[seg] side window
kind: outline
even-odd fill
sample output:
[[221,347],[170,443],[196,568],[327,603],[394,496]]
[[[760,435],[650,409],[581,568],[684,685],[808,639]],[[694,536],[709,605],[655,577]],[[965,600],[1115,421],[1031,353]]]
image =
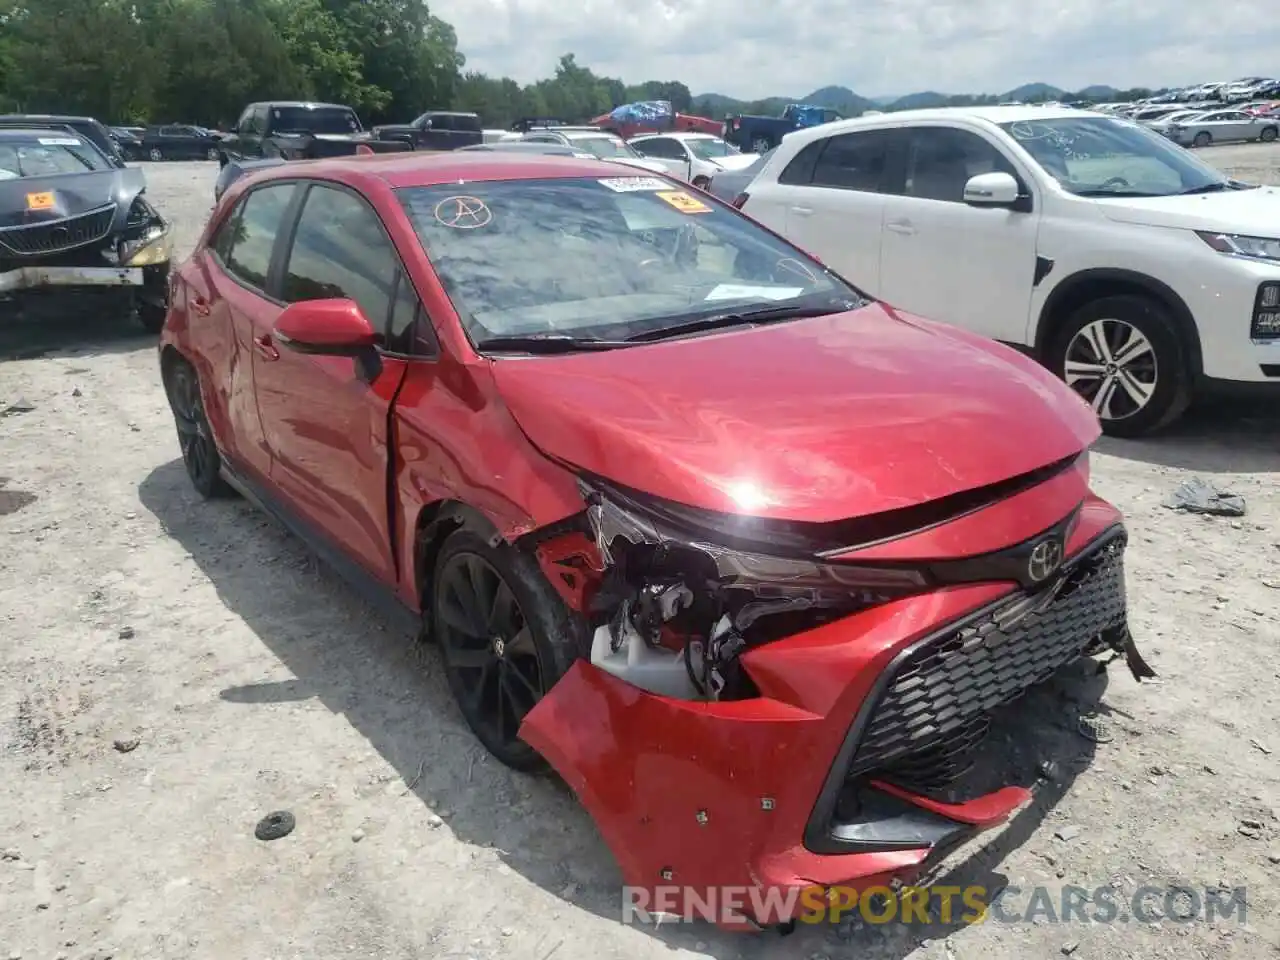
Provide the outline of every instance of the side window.
[[230,213],[219,229],[210,246],[219,259],[226,265],[238,226],[240,216],[245,204],[245,200],[241,199],[234,210]]
[[403,270],[398,270],[396,292],[387,331],[386,349],[396,353],[423,357],[436,355],[437,348],[433,330],[420,302],[411,280]]
[[877,130],[842,134],[825,139],[825,147],[818,156],[813,172],[812,181],[814,185],[865,192],[881,192],[884,188],[890,139],[888,131]]
[[[408,280],[396,290],[402,267],[377,215],[365,201],[343,190],[317,185],[311,188],[303,207],[285,271],[283,296],[288,303],[313,299],[346,298],[357,302],[375,329],[384,332],[384,345],[391,347],[385,335],[393,319],[399,326],[400,340],[415,320],[417,296]],[[413,301],[396,304],[401,295]]]
[[642,141],[637,147],[640,152],[647,156],[665,159],[682,160],[687,159],[684,148],[680,143],[669,138],[654,138],[656,139]]
[[556,137],[545,135],[532,135],[525,138],[528,142],[549,143],[553,143],[558,144],[562,142]]
[[963,202],[964,186],[971,177],[985,173],[1000,172],[1016,176],[1016,171],[1004,155],[985,139],[969,131],[944,127],[921,127],[910,130],[910,149],[908,154],[905,196],[959,203]]
[[778,183],[788,185],[810,185],[813,181],[815,168],[818,158],[826,144],[827,139],[820,139],[807,145],[796,155],[779,175]]
[[295,185],[291,183],[260,187],[254,190],[243,199],[239,212],[229,224],[235,224],[229,249],[223,260],[229,272],[245,283],[259,290],[265,290],[275,243],[284,214],[294,194]]

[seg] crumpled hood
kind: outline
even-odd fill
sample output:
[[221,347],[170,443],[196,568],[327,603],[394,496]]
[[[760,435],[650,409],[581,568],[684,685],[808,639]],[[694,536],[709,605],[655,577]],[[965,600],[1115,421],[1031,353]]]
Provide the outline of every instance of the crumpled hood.
[[620,484],[677,502],[714,511],[818,522],[854,517],[921,503],[1016,476],[1068,457],[1088,447],[1101,434],[1096,416],[1073,392],[1036,363],[975,335],[902,315],[878,303],[852,312],[606,352],[493,360],[492,369],[499,391],[518,424],[544,453]]
[[[145,177],[142,171],[134,168],[114,169],[41,177],[30,177],[0,180],[0,228],[35,224],[74,216],[114,203],[120,204],[126,211],[133,200],[145,187]],[[50,193],[54,199],[53,207],[41,210],[28,210],[28,195]]]
[[1096,201],[1103,215],[1116,222],[1180,229],[1201,230],[1272,238],[1280,236],[1280,190],[1268,185],[1251,189],[1199,195],[1143,198],[1100,199]]

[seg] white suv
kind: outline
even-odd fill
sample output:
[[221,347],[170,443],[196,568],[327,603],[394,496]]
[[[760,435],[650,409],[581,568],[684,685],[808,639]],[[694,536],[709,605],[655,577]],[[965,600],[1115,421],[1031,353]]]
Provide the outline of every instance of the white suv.
[[1138,436],[1170,423],[1202,392],[1233,392],[1280,398],[1280,193],[1230,180],[1182,148],[1133,122],[1085,111],[1023,106],[912,111],[842,121],[793,133],[778,147],[738,204],[746,213],[817,256],[870,295],[907,312],[957,325],[1029,351],[1090,401],[1109,435]]

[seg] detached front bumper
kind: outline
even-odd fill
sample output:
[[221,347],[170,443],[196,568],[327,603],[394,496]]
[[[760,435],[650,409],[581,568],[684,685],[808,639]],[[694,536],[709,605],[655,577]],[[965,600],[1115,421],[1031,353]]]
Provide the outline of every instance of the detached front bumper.
[[144,271],[141,267],[133,268],[55,266],[32,266],[13,269],[0,273],[0,294],[28,290],[74,287],[141,287],[144,283]]
[[[525,718],[520,735],[559,771],[589,810],[620,865],[631,903],[643,910],[711,919],[729,929],[782,924],[823,903],[822,895],[911,882],[979,831],[1002,823],[1031,798],[1027,786],[1008,784],[965,798],[945,793],[962,770],[966,751],[983,738],[990,714],[1064,666],[1127,633],[1123,567],[1125,535],[1120,516],[1108,503],[1090,497],[1069,539],[1062,578],[1032,595],[993,583],[949,588],[899,601],[749,650],[741,659],[760,696],[742,700],[703,702],[662,697],[636,688],[580,660]],[[731,899],[734,909],[705,916],[707,906]]]

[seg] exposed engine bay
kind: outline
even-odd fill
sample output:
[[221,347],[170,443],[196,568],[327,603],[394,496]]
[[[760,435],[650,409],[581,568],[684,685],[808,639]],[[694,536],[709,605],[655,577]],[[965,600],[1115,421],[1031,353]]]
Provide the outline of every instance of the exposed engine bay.
[[[753,519],[711,515],[663,502],[596,480],[583,480],[586,532],[600,563],[594,588],[578,597],[591,628],[590,660],[595,666],[643,690],[677,699],[713,701],[754,697],[754,685],[738,661],[743,651],[889,602],[949,585],[1004,580],[1018,582],[1045,607],[1065,580],[1033,585],[1023,572],[1031,549],[1046,538],[1062,544],[1076,521],[1074,514],[1034,539],[999,553],[969,560],[868,565],[825,559],[857,545],[823,543],[811,533],[787,530],[783,524],[765,532]],[[1154,675],[1137,654],[1126,629],[1098,638],[1089,653],[1110,649],[1115,656],[1125,655],[1136,677]],[[581,554],[572,563],[583,566]]]

